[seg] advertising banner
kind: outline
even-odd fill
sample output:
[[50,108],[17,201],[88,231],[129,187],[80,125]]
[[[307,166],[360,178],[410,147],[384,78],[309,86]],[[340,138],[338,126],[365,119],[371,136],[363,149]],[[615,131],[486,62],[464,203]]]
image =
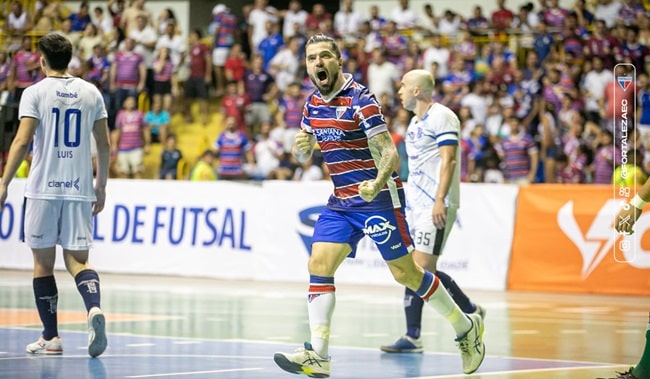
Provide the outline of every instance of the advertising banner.
[[560,185],[535,185],[520,188],[518,197],[515,230],[508,288],[518,290],[612,294],[650,295],[650,236],[647,232],[650,228],[650,212],[643,213],[635,226],[635,233],[625,237],[614,231],[615,216],[625,202],[615,198],[611,186]]

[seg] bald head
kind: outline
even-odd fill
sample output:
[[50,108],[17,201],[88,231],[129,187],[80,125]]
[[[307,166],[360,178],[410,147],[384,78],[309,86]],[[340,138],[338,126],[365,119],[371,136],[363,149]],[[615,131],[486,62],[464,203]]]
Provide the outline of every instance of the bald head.
[[411,86],[420,88],[421,96],[427,99],[430,99],[434,89],[434,80],[430,71],[419,69],[410,71],[404,75],[403,81],[409,83]]

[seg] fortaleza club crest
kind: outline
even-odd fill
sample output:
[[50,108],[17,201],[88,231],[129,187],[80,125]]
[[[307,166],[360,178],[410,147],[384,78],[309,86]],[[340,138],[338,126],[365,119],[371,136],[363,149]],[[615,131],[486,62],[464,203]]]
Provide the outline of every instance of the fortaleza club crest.
[[336,119],[340,119],[346,111],[347,107],[337,107],[335,112],[336,118]]
[[623,90],[624,91],[626,91],[631,84],[633,80],[634,79],[630,76],[622,76],[617,78],[617,81],[619,85]]

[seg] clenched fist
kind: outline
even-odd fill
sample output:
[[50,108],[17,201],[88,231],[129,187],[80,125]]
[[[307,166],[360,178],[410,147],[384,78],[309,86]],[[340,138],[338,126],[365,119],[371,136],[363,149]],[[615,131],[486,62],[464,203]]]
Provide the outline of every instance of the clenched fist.
[[377,196],[381,189],[381,187],[374,181],[365,181],[359,184],[358,189],[359,194],[361,198],[367,202],[371,201]]

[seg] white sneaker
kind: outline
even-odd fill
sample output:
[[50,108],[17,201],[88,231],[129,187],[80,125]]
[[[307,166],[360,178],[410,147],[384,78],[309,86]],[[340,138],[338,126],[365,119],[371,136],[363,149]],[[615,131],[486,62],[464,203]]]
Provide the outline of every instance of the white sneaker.
[[274,360],[277,365],[284,370],[291,373],[305,375],[314,378],[328,378],[330,375],[330,358],[322,358],[314,351],[310,343],[306,342],[304,344],[304,348],[297,349],[295,353],[276,353],[274,356]]
[[58,355],[62,354],[63,350],[63,347],[61,338],[57,336],[49,340],[45,340],[41,335],[37,341],[26,346],[26,352],[33,354]]
[[472,322],[472,326],[465,336],[456,339],[457,345],[461,353],[463,372],[466,374],[470,374],[476,371],[483,361],[485,354],[485,347],[482,339],[483,329],[483,320],[479,314],[472,313],[472,314],[467,315]]
[[107,341],[105,329],[106,324],[103,312],[98,307],[93,307],[88,314],[88,328],[89,332],[88,341],[88,352],[91,357],[96,357],[102,354],[105,350],[107,346]]

